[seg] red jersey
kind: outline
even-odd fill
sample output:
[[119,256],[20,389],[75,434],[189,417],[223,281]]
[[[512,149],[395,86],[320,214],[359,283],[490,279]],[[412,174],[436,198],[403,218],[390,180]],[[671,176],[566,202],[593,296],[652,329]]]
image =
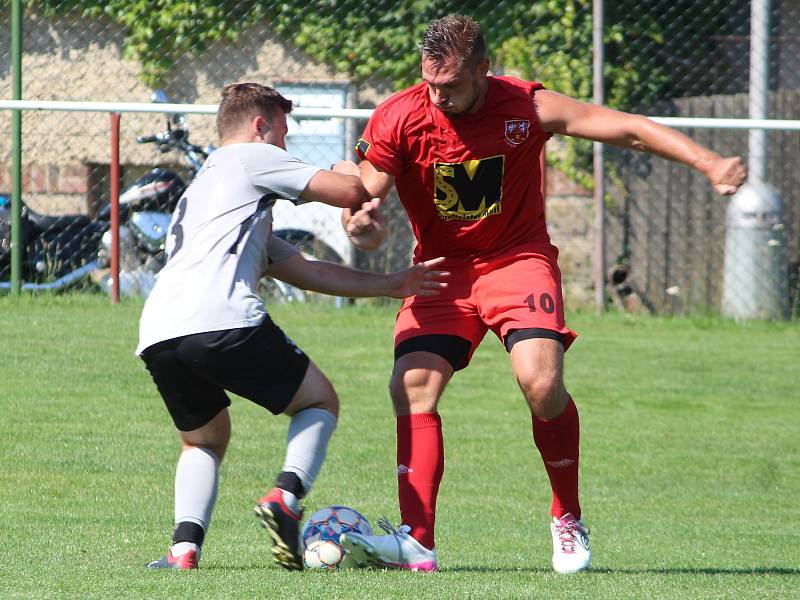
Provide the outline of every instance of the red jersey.
[[540,156],[544,143],[551,135],[542,130],[534,110],[532,97],[541,84],[504,76],[489,76],[485,102],[476,112],[451,118],[431,104],[426,83],[422,82],[392,96],[376,108],[356,148],[359,157],[395,177],[395,185],[409,218],[417,241],[416,262],[444,255],[454,262],[472,262],[497,256],[525,243],[549,244],[541,187]]

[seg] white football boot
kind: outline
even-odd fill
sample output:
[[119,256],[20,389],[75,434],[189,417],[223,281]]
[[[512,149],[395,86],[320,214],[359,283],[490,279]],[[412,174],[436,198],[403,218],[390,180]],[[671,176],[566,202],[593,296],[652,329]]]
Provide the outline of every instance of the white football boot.
[[358,566],[370,565],[380,567],[403,569],[414,571],[436,571],[438,566],[435,550],[430,550],[426,548],[410,535],[410,526],[402,525],[396,529],[389,524],[388,520],[382,518],[377,521],[378,526],[385,531],[387,535],[365,535],[355,532],[345,532],[340,537],[340,542]]
[[559,518],[553,517],[551,524],[551,530],[553,545],[553,555],[552,562],[554,570],[561,574],[571,574],[589,569],[591,560],[591,553],[588,540],[589,530],[582,521],[575,518],[570,512]]

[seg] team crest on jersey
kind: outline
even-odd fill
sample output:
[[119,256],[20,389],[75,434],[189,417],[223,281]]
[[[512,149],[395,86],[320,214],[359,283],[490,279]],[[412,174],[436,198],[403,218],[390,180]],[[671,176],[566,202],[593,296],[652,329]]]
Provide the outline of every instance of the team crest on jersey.
[[505,137],[507,141],[514,145],[518,145],[527,140],[530,130],[530,120],[515,119],[505,121]]
[[434,201],[439,217],[443,220],[463,220],[472,221],[482,219],[500,213],[502,209],[502,187],[505,156],[499,155],[493,157],[469,160],[459,163],[434,163]]

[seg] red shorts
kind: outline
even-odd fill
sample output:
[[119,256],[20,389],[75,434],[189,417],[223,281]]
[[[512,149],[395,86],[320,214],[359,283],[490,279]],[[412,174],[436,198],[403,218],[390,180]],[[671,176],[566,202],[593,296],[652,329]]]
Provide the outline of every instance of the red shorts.
[[451,272],[447,287],[437,296],[417,296],[406,298],[397,316],[394,337],[395,347],[412,338],[428,335],[442,335],[455,336],[469,341],[469,350],[464,363],[453,368],[464,368],[489,328],[510,348],[508,337],[510,333],[520,330],[529,330],[521,339],[532,337],[553,337],[562,341],[565,351],[577,335],[565,325],[560,269],[557,264],[558,249],[549,245],[525,246],[514,252],[482,262],[454,267],[440,267]]

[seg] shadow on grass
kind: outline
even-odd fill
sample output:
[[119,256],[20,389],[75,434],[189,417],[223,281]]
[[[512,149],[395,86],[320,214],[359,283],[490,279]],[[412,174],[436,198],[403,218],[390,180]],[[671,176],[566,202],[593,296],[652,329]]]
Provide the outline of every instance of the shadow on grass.
[[719,568],[707,567],[703,568],[681,567],[675,567],[673,568],[632,568],[628,569],[598,568],[593,568],[592,572],[613,574],[617,573],[624,574],[661,574],[716,575],[800,575],[800,569],[775,567],[735,568]]
[[[595,574],[650,575],[654,574],[675,575],[781,575],[800,576],[800,568],[768,567],[740,568],[689,567],[655,568],[617,568],[593,567],[587,572],[579,574],[577,576],[588,576]],[[507,567],[461,566],[448,567],[444,566],[438,573],[444,575],[451,573],[500,574],[526,573],[557,576],[550,567]],[[217,564],[203,564],[202,571],[246,571],[267,570],[286,573],[294,573],[270,564],[259,563],[255,564],[241,564],[215,563]],[[360,570],[371,572],[396,571],[393,569],[365,568]]]
[[[674,575],[678,574],[695,575],[785,575],[800,576],[800,569],[775,567],[739,568],[715,568],[711,567],[701,568],[684,567],[664,568],[615,568],[593,567],[588,572],[579,574],[579,576],[588,576],[592,574],[621,574],[625,575],[648,574],[657,574]],[[551,568],[536,567],[520,568],[486,567],[455,567],[449,568],[445,567],[440,569],[440,573],[488,573],[509,574],[516,573],[549,574],[556,575]]]

